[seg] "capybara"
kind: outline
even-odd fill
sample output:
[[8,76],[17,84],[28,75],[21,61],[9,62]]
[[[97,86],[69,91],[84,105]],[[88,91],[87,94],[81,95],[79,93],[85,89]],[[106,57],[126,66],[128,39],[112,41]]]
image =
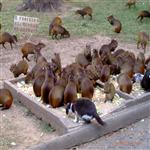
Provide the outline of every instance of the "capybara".
[[10,66],[10,70],[13,74],[15,78],[19,76],[19,75],[23,73],[25,76],[27,74],[28,70],[29,67],[27,62],[24,60],[22,60],[17,63],[19,64],[13,64]]
[[39,51],[46,46],[45,44],[40,42],[36,45],[32,43],[28,42],[26,43],[25,43],[21,49],[22,55],[23,53],[22,59],[24,59],[24,56],[29,62],[30,60],[28,58],[28,54],[35,54],[36,49],[38,51]]
[[143,19],[144,18],[150,18],[150,12],[146,10],[144,10],[140,12],[137,18],[138,20],[139,18],[141,23]]
[[114,26],[114,32],[119,33],[120,33],[122,29],[122,25],[120,21],[117,19],[115,19],[113,15],[111,15],[107,17],[107,19],[112,26]]
[[5,44],[6,42],[10,43],[11,49],[13,48],[12,44],[14,44],[18,41],[16,35],[11,35],[11,34],[7,32],[4,32],[0,33],[0,44],[2,44],[2,45],[6,50]]
[[70,35],[69,31],[65,30],[67,29],[60,25],[54,25],[51,31],[52,39],[55,39],[53,38],[58,39],[58,35],[60,35],[60,39],[63,38],[69,38],[70,36]]
[[88,6],[84,8],[76,11],[75,14],[77,14],[81,15],[84,20],[84,18],[85,14],[86,15],[90,16],[91,21],[92,19],[92,15],[93,11],[91,7]]
[[150,91],[150,69],[146,71],[143,78],[141,82],[141,87],[146,91]]
[[73,73],[72,72],[69,76],[67,85],[64,92],[64,104],[66,104],[70,102],[73,102],[77,100],[77,89],[76,84],[75,77]]
[[118,76],[117,80],[119,87],[120,90],[126,93],[130,94],[132,90],[132,80],[126,73],[122,73]]
[[0,104],[2,108],[1,110],[8,109],[11,107],[13,101],[13,97],[11,93],[8,89],[3,88],[1,89],[0,90]]
[[49,102],[48,97],[49,93],[54,86],[55,79],[54,74],[52,70],[50,65],[47,65],[46,68],[45,79],[42,85],[41,90],[41,98],[44,103],[49,104]]
[[111,101],[112,102],[116,92],[115,89],[114,85],[112,84],[114,83],[110,83],[109,81],[105,83],[104,86],[105,100],[104,102]]
[[136,0],[128,0],[128,3],[127,1],[126,6],[128,6],[130,8],[132,6],[134,6],[135,8],[136,4]]
[[58,16],[56,17],[52,20],[52,21],[49,26],[49,35],[51,35],[52,27],[53,29],[54,25],[62,25],[62,19]]
[[143,49],[144,49],[144,53],[145,53],[147,44],[148,44],[148,42],[150,39],[149,35],[148,35],[144,32],[139,32],[138,34],[137,47],[139,50],[139,46],[140,44]]

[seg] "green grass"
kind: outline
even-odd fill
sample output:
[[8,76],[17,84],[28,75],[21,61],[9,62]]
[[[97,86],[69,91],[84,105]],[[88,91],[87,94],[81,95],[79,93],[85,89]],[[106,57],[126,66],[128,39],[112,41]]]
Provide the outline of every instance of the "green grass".
[[[67,14],[63,19],[63,23],[65,27],[69,30],[72,36],[79,37],[91,36],[92,35],[99,34],[107,36],[116,37],[120,39],[121,39],[121,41],[133,42],[135,39],[136,35],[138,31],[144,31],[148,33],[150,36],[150,19],[144,19],[143,23],[138,22],[136,18],[138,14],[141,10],[147,10],[150,5],[150,1],[148,0],[138,0],[138,1],[135,8],[128,9],[125,5],[125,4],[127,0],[79,0],[71,0],[70,5],[71,5],[76,8],[79,7],[83,7],[88,5],[92,7],[93,9],[93,21],[89,20],[88,16],[83,20],[80,16],[76,16],[74,12],[76,10],[70,10]],[[48,34],[48,29],[49,23],[56,14],[60,14],[60,12],[51,14],[52,13],[38,13],[34,11],[32,12],[16,12],[15,9],[16,5],[22,1],[23,0],[6,0],[2,3],[4,3],[4,8],[1,14],[2,17],[0,18],[5,31],[12,31],[13,25],[13,19],[14,15],[24,15],[28,16],[39,17],[40,19],[40,24],[38,30],[37,35],[47,36]],[[108,22],[106,19],[107,16],[112,14],[122,22],[123,28],[122,32],[120,34],[116,34],[113,32],[113,28]]]

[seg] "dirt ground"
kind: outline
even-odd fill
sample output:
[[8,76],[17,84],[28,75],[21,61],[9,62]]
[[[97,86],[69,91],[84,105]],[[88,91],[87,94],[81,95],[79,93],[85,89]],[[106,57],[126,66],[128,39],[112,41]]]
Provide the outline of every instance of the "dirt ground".
[[[40,121],[35,117],[24,107],[20,104],[16,102],[12,105],[11,109],[4,111],[0,111],[0,134],[0,140],[0,149],[4,150],[13,149],[17,150],[24,149],[28,147],[37,143],[43,142],[54,138],[57,136],[56,132],[49,131],[45,130],[43,131],[42,127],[40,127],[41,121]],[[32,37],[30,40],[35,43],[37,43],[40,41],[46,44],[46,48],[42,49],[42,54],[46,57],[49,62],[52,57],[54,52],[60,53],[63,67],[67,64],[69,64],[75,60],[75,56],[84,49],[86,43],[90,43],[93,49],[94,48],[98,48],[98,49],[104,44],[109,43],[111,39],[107,37],[102,37],[99,35],[95,35],[95,36],[83,38],[82,39],[71,37],[70,39],[54,40],[49,40],[48,38],[36,37]],[[3,49],[1,45],[0,48],[0,87],[4,86],[3,85],[3,81],[6,80],[11,79],[13,78],[13,74],[9,71],[10,66],[12,63],[16,63],[20,60],[21,60],[22,55],[20,51],[21,46],[27,41],[25,38],[21,38],[15,47],[11,50],[9,44],[6,44],[7,49]],[[136,44],[132,44],[120,43],[119,44],[118,48],[122,48],[126,50],[132,51],[136,54],[141,51],[142,51],[142,49],[138,49],[136,48]],[[30,70],[34,63],[33,56],[30,55],[29,59],[32,60],[28,63],[30,64]],[[147,49],[146,55],[147,57],[150,53],[150,45]]]

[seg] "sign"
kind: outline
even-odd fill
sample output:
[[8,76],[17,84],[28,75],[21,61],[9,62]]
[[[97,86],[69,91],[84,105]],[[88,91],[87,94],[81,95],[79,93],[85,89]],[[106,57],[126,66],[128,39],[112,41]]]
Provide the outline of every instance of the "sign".
[[38,27],[39,21],[39,19],[37,18],[32,17],[22,16],[15,15],[14,18],[14,30],[16,31],[25,32],[23,33],[28,32],[36,32]]

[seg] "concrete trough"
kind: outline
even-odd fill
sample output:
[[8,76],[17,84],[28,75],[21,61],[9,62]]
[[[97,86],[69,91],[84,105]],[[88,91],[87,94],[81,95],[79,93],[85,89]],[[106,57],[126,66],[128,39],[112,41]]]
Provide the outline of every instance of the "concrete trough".
[[150,115],[150,93],[145,93],[143,94],[139,97],[134,98],[134,97],[130,95],[120,91],[117,91],[117,92],[121,98],[122,97],[127,100],[124,102],[118,107],[114,110],[108,114],[102,117],[102,118],[107,124],[107,125],[103,127],[98,124],[94,121],[90,124],[87,125],[79,123],[79,124],[73,122],[69,119],[65,117],[62,117],[62,112],[58,109],[48,108],[46,107],[42,104],[35,100],[34,100],[15,86],[15,83],[19,81],[23,80],[23,78],[18,78],[20,79],[15,79],[7,81],[4,82],[4,87],[9,89],[12,93],[14,97],[18,100],[24,105],[34,114],[39,118],[46,122],[51,124],[60,134],[60,136],[53,140],[48,142],[39,144],[34,146],[29,149],[32,150],[41,150],[66,149],[84,143],[94,140],[104,135],[120,129],[125,127],[141,119]]

